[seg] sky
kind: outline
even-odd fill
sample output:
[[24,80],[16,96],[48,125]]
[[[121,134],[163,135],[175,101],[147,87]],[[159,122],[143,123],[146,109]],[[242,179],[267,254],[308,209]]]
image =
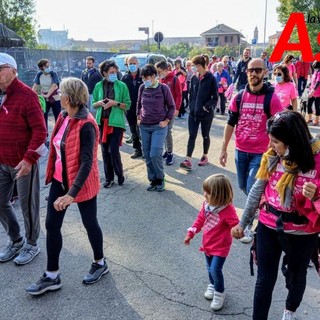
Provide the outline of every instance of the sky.
[[254,30],[257,25],[259,35],[258,42],[264,42],[265,6],[267,1],[266,38],[267,42],[270,35],[282,30],[281,24],[277,20],[276,8],[279,4],[277,0],[229,0],[225,1],[209,0],[188,1],[166,0],[118,0],[114,1],[90,0],[86,2],[71,0],[36,0],[36,19],[41,30],[50,28],[54,31],[68,30],[68,37],[77,40],[86,40],[90,38],[96,41],[131,40],[136,39],[146,39],[146,33],[137,30],[141,27],[149,27],[151,37],[158,31],[162,32],[165,37],[198,37],[204,32],[222,23],[241,32],[249,43],[252,39]]

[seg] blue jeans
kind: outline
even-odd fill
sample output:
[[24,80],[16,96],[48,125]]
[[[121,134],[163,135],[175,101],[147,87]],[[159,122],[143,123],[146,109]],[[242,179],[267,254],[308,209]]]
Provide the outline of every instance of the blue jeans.
[[215,291],[222,293],[223,293],[225,289],[224,284],[224,279],[222,271],[223,266],[226,259],[226,257],[214,256],[209,256],[205,255],[206,259],[206,262],[209,278],[211,284],[214,285]]
[[[272,298],[272,293],[277,279],[280,259],[281,258],[282,248],[277,231],[267,227],[259,222],[257,229],[257,256],[258,268],[254,296],[253,320],[267,320]],[[318,234],[301,235],[289,234],[285,234],[291,247],[291,254],[288,260],[288,269],[291,274],[291,282],[292,286],[289,288],[286,300],[286,309],[295,312],[301,303],[306,286],[306,279],[308,266],[312,255],[317,245],[318,238]]]
[[147,169],[147,173],[149,181],[154,181],[157,179],[164,179],[164,167],[162,155],[163,151],[164,143],[167,135],[168,127],[163,128],[158,125],[142,125],[140,126],[143,151],[145,157]]
[[244,152],[236,149],[235,156],[235,162],[237,171],[238,181],[239,188],[247,195],[249,194],[251,188],[255,182],[255,177],[260,166],[261,159],[263,154],[257,154]]

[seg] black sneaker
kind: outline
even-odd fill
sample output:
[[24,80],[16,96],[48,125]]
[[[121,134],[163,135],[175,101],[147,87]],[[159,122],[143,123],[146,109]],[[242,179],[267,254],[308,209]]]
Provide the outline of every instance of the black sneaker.
[[46,276],[46,273],[44,273],[40,280],[34,284],[30,285],[26,290],[29,294],[34,295],[39,295],[44,293],[47,291],[54,291],[60,289],[62,286],[60,275],[58,275],[56,279],[52,279]]
[[164,160],[165,159],[166,159],[168,155],[168,152],[166,150],[162,156]]
[[168,153],[167,156],[166,161],[166,165],[172,165],[174,161],[174,157],[173,153]]
[[165,190],[165,179],[158,179],[158,182],[156,188],[157,191],[160,192]]
[[119,186],[123,185],[125,180],[124,176],[120,176],[119,178],[118,176],[118,182]]
[[85,275],[83,279],[83,283],[88,284],[92,284],[100,280],[103,275],[108,273],[109,271],[105,258],[104,259],[104,265],[100,265],[97,263],[93,262],[91,266],[90,271]]
[[134,152],[131,156],[132,157],[130,158],[135,159],[139,157],[142,157],[142,151],[137,149],[136,148]]
[[153,182],[152,180],[148,188],[147,187],[147,191],[155,191],[157,188],[157,183],[154,179]]
[[113,186],[114,185],[114,181],[107,180],[103,185],[104,188],[109,188]]

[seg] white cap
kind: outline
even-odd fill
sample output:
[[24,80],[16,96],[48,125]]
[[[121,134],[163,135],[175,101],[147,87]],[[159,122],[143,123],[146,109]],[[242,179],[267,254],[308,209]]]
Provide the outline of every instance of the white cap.
[[17,64],[15,60],[12,56],[5,53],[0,53],[0,66],[3,65],[9,65],[13,68],[17,70]]

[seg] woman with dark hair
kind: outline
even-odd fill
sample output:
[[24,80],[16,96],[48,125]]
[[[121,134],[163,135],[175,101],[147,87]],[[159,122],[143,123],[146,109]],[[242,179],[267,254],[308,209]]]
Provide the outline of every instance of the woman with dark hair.
[[295,59],[293,55],[289,54],[287,54],[284,58],[283,62],[281,63],[288,67],[289,73],[289,74],[291,81],[295,84],[296,88],[298,84],[297,81],[297,74],[296,69],[294,63],[294,59]]
[[114,61],[110,60],[106,60],[99,65],[99,70],[103,77],[101,81],[96,84],[93,93],[92,106],[97,109],[96,116],[96,120],[99,126],[100,132],[100,141],[104,167],[105,181],[102,187],[109,188],[114,184],[114,175],[116,174],[118,178],[118,184],[123,185],[125,179],[123,173],[123,167],[119,148],[122,142],[123,134],[125,130],[125,111],[129,109],[131,102],[128,88],[125,83],[121,82],[117,77],[118,67]]
[[146,162],[148,178],[150,184],[147,189],[149,191],[156,191],[160,192],[165,190],[165,176],[162,156],[165,139],[167,135],[168,125],[174,116],[175,108],[174,100],[170,89],[166,84],[160,83],[157,79],[157,70],[153,65],[147,64],[141,69],[141,74],[143,82],[139,89],[137,104],[137,117],[140,127],[143,150]]
[[61,229],[66,211],[71,203],[77,203],[93,252],[94,259],[89,272],[83,277],[83,283],[90,284],[98,281],[102,276],[108,272],[108,267],[103,254],[103,235],[97,219],[97,196],[100,186],[97,154],[99,139],[99,129],[93,117],[85,106],[89,97],[87,86],[83,81],[77,78],[63,78],[60,87],[61,104],[64,109],[59,116],[51,137],[50,150],[46,174],[46,184],[51,183],[48,199],[46,222],[47,269],[40,280],[26,289],[30,295],[39,295],[47,291],[52,291],[60,289],[62,285],[59,273],[59,258],[63,243]]
[[233,236],[238,239],[243,237],[243,231],[259,207],[260,211],[256,237],[256,252],[258,271],[254,297],[253,320],[267,320],[272,298],[272,294],[277,278],[280,259],[283,250],[284,254],[281,268],[285,276],[288,293],[282,320],[295,319],[294,315],[302,300],[306,285],[306,276],[309,263],[313,253],[317,247],[318,235],[320,231],[320,174],[320,138],[313,139],[302,115],[294,111],[283,111],[268,120],[267,129],[270,140],[270,149],[263,156],[256,182],[250,191],[240,223],[232,229]]
[[[311,84],[307,103],[307,108],[308,116],[307,123],[311,123],[316,126],[320,125],[319,124],[320,108],[320,62],[318,61],[314,61],[312,65],[312,66],[314,70],[311,80]],[[312,123],[312,115],[313,111],[312,108],[313,102],[315,105],[315,119]]]
[[190,86],[189,106],[190,110],[188,121],[189,138],[187,148],[187,157],[179,166],[187,170],[192,170],[192,154],[195,147],[195,143],[199,127],[201,124],[201,129],[203,140],[203,154],[198,164],[200,166],[204,166],[208,164],[208,153],[210,145],[210,130],[214,115],[214,110],[217,104],[218,98],[218,92],[216,80],[212,73],[208,71],[209,56],[205,55],[196,55],[192,60],[193,70],[196,74],[192,76]]
[[291,80],[289,73],[288,67],[282,64],[279,64],[274,67],[273,71],[275,83],[274,82],[275,92],[279,98],[281,102],[282,108],[297,111],[297,96],[298,96],[296,87]]

